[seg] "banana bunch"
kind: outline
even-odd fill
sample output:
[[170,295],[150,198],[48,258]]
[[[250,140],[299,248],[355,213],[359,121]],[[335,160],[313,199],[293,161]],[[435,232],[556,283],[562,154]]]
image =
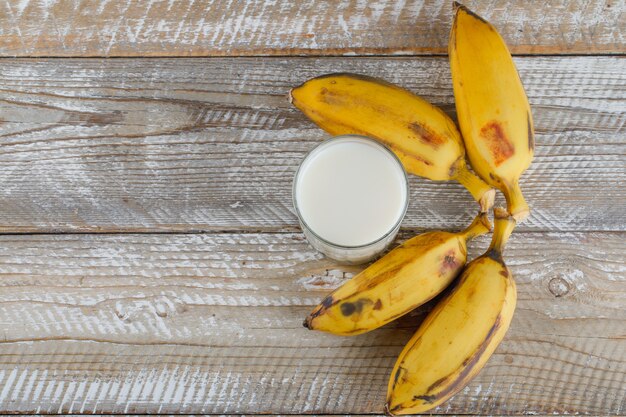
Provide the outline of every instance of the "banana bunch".
[[410,239],[381,258],[326,297],[304,321],[304,326],[313,330],[319,330],[339,335],[357,335],[374,329],[384,325],[432,299],[442,291],[458,276],[466,262],[467,250],[467,241],[474,237],[489,232],[491,228],[486,212],[478,215],[467,229],[457,233],[435,231],[422,234]]
[[529,103],[514,63],[505,43],[493,26],[461,5],[455,3],[456,12],[449,43],[449,55],[458,120],[472,168],[488,183],[500,189],[505,195],[509,212],[519,221],[529,216],[529,209],[518,184],[519,177],[528,167],[533,159],[534,147],[534,129]]
[[390,415],[423,413],[442,403],[463,388],[482,368],[502,340],[512,319],[517,299],[515,282],[502,257],[503,249],[516,223],[506,210],[496,208],[494,233],[490,247],[484,254],[468,264],[462,273],[459,282],[451,293],[436,305],[402,351],[395,365],[389,382],[386,409]]
[[465,156],[465,150],[461,136],[454,122],[440,109],[406,90],[376,78],[356,74],[340,73],[321,76],[310,80],[290,91],[290,101],[322,129],[334,135],[347,134],[358,134],[374,138],[387,145],[399,158],[407,172],[433,180],[456,180],[465,186],[479,203],[483,212],[488,211],[494,202],[495,191],[467,168]]
[[[333,134],[360,134],[375,138],[389,146],[399,157],[408,172],[435,180],[455,179],[464,185],[481,205],[481,212],[466,230],[456,233],[436,231],[414,237],[386,255],[325,298],[304,321],[305,327],[340,335],[356,335],[380,327],[433,298],[460,276],[455,288],[435,306],[401,353],[393,369],[388,387],[386,410],[389,414],[423,413],[441,404],[464,387],[482,368],[503,338],[511,322],[517,298],[515,283],[503,260],[502,251],[517,222],[529,215],[529,208],[519,187],[519,178],[533,160],[534,144],[533,122],[528,101],[508,48],[493,26],[461,5],[455,3],[455,16],[449,44],[449,54],[454,93],[461,135],[450,118],[439,109],[407,91],[378,79],[352,74],[333,74],[312,79],[291,91],[290,101],[322,128]],[[494,209],[495,228],[490,247],[485,253],[465,266],[467,241],[491,229],[485,213],[493,202],[494,194],[489,185],[502,190],[507,202],[507,209]],[[472,167],[480,178],[470,172],[465,161],[466,153]]]

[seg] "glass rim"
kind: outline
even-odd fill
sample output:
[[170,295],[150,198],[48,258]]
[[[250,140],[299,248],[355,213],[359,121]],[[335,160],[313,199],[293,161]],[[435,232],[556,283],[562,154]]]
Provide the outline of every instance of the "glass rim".
[[[324,140],[308,151],[300,163],[295,174],[292,186],[292,198],[297,217],[304,227],[316,238],[328,245],[338,249],[359,249],[366,248],[382,241],[387,238],[399,228],[407,212],[409,203],[409,189],[408,176],[403,164],[397,156],[386,144],[382,143],[375,139],[366,136],[355,134],[345,134],[331,137]],[[297,199],[296,191],[299,177],[302,167],[307,160],[315,151],[331,142],[340,141],[347,139],[356,139],[369,142],[382,149],[396,161],[403,175],[405,191],[404,206],[398,219],[391,228],[380,237],[368,243],[357,245],[343,245],[332,242],[322,237],[311,228],[304,219],[300,211]]]

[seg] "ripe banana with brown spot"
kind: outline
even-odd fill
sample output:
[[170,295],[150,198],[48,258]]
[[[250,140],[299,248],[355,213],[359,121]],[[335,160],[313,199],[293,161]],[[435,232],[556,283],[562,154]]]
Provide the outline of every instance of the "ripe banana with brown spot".
[[465,186],[480,204],[482,211],[489,211],[496,192],[467,168],[464,145],[456,125],[442,110],[406,90],[377,78],[347,73],[339,73],[321,76],[310,80],[290,91],[290,101],[316,124],[333,135],[348,134],[359,134],[376,139],[390,147],[402,162],[407,172],[433,180],[456,180]]
[[488,183],[500,189],[505,195],[509,211],[518,221],[528,216],[530,211],[518,184],[520,176],[532,162],[534,151],[534,128],[528,99],[507,46],[493,26],[461,5],[455,2],[456,12],[449,43],[449,55],[458,119],[471,167]]
[[435,306],[401,353],[393,369],[388,386],[386,410],[391,415],[424,413],[441,404],[464,387],[481,369],[503,338],[513,317],[516,301],[516,287],[510,272],[503,261],[502,252],[507,240],[515,226],[515,220],[503,209],[495,209],[495,228],[491,244],[486,253],[468,264],[452,292]]
[[458,233],[439,231],[425,233],[410,239],[381,258],[326,297],[305,320],[304,325],[310,329],[323,331],[339,335],[356,335],[375,329],[407,313],[428,301],[445,289],[458,275],[466,262],[466,242],[474,237],[488,232],[491,226],[485,212],[476,217],[470,226]]

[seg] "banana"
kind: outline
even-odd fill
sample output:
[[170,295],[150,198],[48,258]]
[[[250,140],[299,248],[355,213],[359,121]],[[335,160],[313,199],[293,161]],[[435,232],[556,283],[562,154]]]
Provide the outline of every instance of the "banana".
[[514,281],[502,258],[502,251],[515,225],[515,220],[503,209],[495,209],[495,229],[491,244],[486,253],[468,264],[452,292],[435,306],[401,353],[393,369],[388,387],[386,410],[391,415],[424,413],[442,403],[464,387],[481,369],[504,337],[513,316],[517,295]]
[[340,287],[322,301],[304,321],[304,325],[310,329],[323,331],[339,335],[356,335],[378,328],[430,300],[446,288],[458,275],[466,262],[466,242],[474,237],[488,232],[491,228],[486,212],[477,216],[469,227],[458,233],[439,231],[425,233],[415,237],[393,250]]
[[459,132],[453,121],[440,109],[406,90],[376,78],[355,74],[339,73],[321,76],[310,80],[290,91],[290,102],[320,127],[333,135],[346,134],[359,134],[377,139],[391,148],[402,162],[407,172],[433,180],[456,180],[465,186],[479,203],[482,211],[488,211],[494,202],[495,191],[468,169],[465,158],[465,149]]
[[534,150],[534,128],[529,103],[514,63],[505,43],[493,26],[461,5],[455,3],[456,12],[449,43],[449,55],[458,120],[471,166],[486,182],[502,191],[506,198],[509,212],[519,221],[528,216],[530,211],[519,186],[519,178],[532,162]]

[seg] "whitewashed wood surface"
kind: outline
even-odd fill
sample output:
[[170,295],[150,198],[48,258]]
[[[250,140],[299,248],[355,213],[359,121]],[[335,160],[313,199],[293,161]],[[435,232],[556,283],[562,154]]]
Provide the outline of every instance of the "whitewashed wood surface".
[[[4,184],[0,197],[0,230],[26,232],[204,231],[249,230],[295,231],[298,223],[292,211],[291,182],[300,159],[326,135],[287,102],[286,92],[308,78],[333,71],[349,71],[381,76],[424,96],[453,114],[453,98],[447,58],[228,58],[227,59],[4,60],[0,77],[0,133],[3,145],[0,149],[0,183]],[[519,226],[519,230],[626,230],[626,210],[617,202],[626,200],[626,112],[626,75],[623,57],[529,57],[516,59],[534,110],[537,134],[535,161],[523,178],[523,188],[534,211],[530,219]],[[469,194],[457,183],[437,183],[413,177],[411,181],[411,204],[404,228],[461,228],[476,209]]]
[[[313,332],[301,327],[302,319],[324,295],[360,269],[337,266],[309,248],[301,234],[246,234],[84,235],[38,235],[0,237],[0,318],[0,409],[22,412],[183,413],[381,413],[387,380],[395,358],[423,316],[424,309],[373,333],[354,337],[340,337]],[[504,414],[543,413],[619,414],[624,412],[626,309],[626,284],[623,254],[625,233],[523,233],[514,235],[505,256],[518,284],[518,307],[509,333],[485,369],[462,393],[437,409],[437,413]],[[487,236],[470,244],[470,257],[481,253],[488,244]]]
[[[179,1],[167,0],[135,1],[131,0],[6,0],[0,4],[0,56],[128,56],[293,55],[418,54],[445,53],[452,19],[452,0],[375,0],[369,1],[335,0],[280,2],[259,0],[234,1],[216,0]],[[626,50],[626,42],[622,33],[626,23],[626,3],[622,0],[490,0],[469,0],[464,3],[497,26],[515,53],[567,54],[622,53]]]
[[[0,4],[0,413],[58,414],[245,414],[379,415],[393,361],[431,305],[371,334],[348,338],[313,333],[300,326],[305,315],[328,292],[360,270],[324,259],[306,244],[291,209],[291,178],[303,155],[326,136],[286,102],[287,90],[315,75],[346,70],[385,78],[417,93],[455,115],[446,50],[452,12],[451,1],[403,0],[290,2],[252,1],[8,0]],[[505,254],[519,287],[518,307],[509,333],[483,371],[467,388],[433,412],[442,415],[626,415],[626,40],[626,3],[622,0],[489,1],[469,0],[466,4],[494,23],[510,46],[531,101],[537,133],[536,160],[523,178],[523,188],[534,213],[516,231]],[[411,178],[411,205],[398,241],[427,229],[457,229],[466,225],[476,209],[468,193],[459,185]],[[488,236],[470,243],[470,257],[487,247]]]

